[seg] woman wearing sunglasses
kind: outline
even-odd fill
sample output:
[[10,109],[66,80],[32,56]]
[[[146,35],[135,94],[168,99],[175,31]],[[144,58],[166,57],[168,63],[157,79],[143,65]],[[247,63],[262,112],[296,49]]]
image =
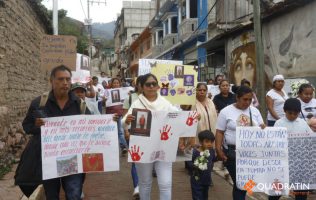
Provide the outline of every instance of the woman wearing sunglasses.
[[[152,163],[136,163],[136,167],[139,180],[139,189],[140,199],[145,200],[150,200],[151,195],[152,179],[152,171],[154,167],[157,175],[157,176],[161,200],[171,200],[172,174],[172,164],[173,163],[169,162],[156,161]],[[131,106],[123,120],[126,125],[130,125],[131,121],[135,120],[135,116],[131,115],[133,108],[142,109],[146,109],[152,111],[177,111],[178,109],[165,99],[159,95],[158,90],[159,90],[158,81],[155,75],[151,74],[147,74],[143,76],[140,82],[143,92],[138,98]]]

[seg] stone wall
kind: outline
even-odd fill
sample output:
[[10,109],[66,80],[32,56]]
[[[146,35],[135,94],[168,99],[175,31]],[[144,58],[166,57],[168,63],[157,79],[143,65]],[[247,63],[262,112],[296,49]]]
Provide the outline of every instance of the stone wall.
[[0,0],[0,152],[7,151],[16,152],[16,147],[20,147],[24,137],[21,123],[32,99],[48,89],[48,80],[44,74],[40,71],[40,42],[42,35],[46,33],[47,27],[43,22],[43,16],[38,15],[39,12],[29,0]]

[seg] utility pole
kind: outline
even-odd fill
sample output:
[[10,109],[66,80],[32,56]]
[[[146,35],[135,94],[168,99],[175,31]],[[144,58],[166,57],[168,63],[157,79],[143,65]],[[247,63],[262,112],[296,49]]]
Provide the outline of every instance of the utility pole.
[[92,19],[90,17],[90,4],[93,5],[95,3],[99,5],[102,4],[106,5],[106,0],[103,1],[99,0],[87,0],[87,14],[88,19],[85,20],[88,27],[89,46],[88,49],[90,59],[92,59]]
[[53,33],[54,35],[58,35],[58,0],[53,0]]
[[260,111],[262,115],[263,119],[266,119],[266,108],[265,97],[266,93],[265,82],[264,59],[264,52],[262,38],[261,17],[260,0],[254,0],[253,3],[254,28],[255,36],[256,56],[256,64],[257,68],[256,73],[256,79],[257,81],[256,85],[257,93],[259,98],[258,98],[260,106]]

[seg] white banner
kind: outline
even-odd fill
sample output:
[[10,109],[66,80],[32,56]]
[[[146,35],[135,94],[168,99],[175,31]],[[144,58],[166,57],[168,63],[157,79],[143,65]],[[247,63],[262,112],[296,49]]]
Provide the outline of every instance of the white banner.
[[255,127],[237,127],[236,132],[236,177],[237,187],[243,190],[247,190],[249,192],[263,192],[272,196],[279,195],[288,195],[289,191],[284,186],[289,184],[289,175],[288,152],[288,136],[286,128],[270,127],[263,129]]
[[134,109],[133,114],[135,118],[131,125],[131,132],[128,162],[150,163],[156,161],[175,162],[178,148],[179,137],[195,137],[197,129],[197,113],[193,111],[184,111],[172,112],[160,111],[152,112],[148,110]]
[[123,105],[124,100],[129,97],[129,93],[135,89],[132,87],[121,87],[123,88],[106,89],[105,92],[104,96],[107,98],[106,103],[106,107],[109,107],[119,105]]
[[43,176],[43,180],[70,175],[73,174],[94,172],[117,171],[119,170],[119,154],[117,128],[117,122],[112,120],[113,115],[75,115],[73,116],[46,118],[45,126],[41,127],[42,162]]
[[183,65],[183,61],[168,60],[164,60],[148,59],[139,59],[139,65],[138,72],[138,76],[143,75],[149,73],[151,73],[151,69],[152,67],[156,67],[156,64],[168,64]]

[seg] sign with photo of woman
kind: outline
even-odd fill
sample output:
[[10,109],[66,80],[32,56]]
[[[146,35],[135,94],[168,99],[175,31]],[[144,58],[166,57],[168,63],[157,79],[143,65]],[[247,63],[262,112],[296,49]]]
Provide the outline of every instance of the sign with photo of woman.
[[152,115],[150,111],[151,110],[139,109],[133,109],[132,115],[136,116],[136,120],[134,120],[131,124],[131,135],[135,135],[147,137],[150,137],[150,135],[151,121]]
[[120,96],[120,90],[112,90],[111,93],[112,103],[116,103],[121,101]]

